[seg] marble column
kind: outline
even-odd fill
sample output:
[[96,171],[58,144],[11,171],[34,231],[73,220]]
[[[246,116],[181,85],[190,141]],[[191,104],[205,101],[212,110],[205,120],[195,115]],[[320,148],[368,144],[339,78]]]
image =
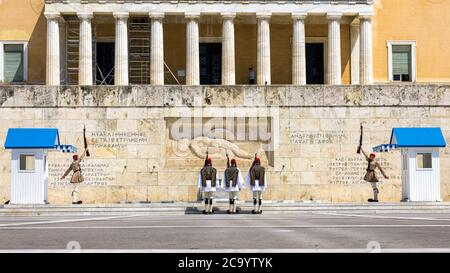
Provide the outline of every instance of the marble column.
[[44,13],[47,20],[47,34],[46,57],[46,85],[53,86],[60,85],[60,54],[59,21],[61,17],[59,13]]
[[115,85],[129,85],[128,68],[128,29],[127,25],[129,16],[128,12],[114,12],[113,15],[116,21],[115,26],[115,70],[114,77]]
[[163,29],[163,25],[164,13],[151,13],[149,14],[151,21],[151,34],[150,57],[150,85],[164,85],[164,50]]
[[270,37],[270,23],[271,13],[257,13],[256,16],[258,24],[257,50],[257,84],[260,85],[271,85],[271,74]]
[[83,12],[81,13],[76,13],[80,21],[79,42],[79,80],[78,78],[79,85],[93,85],[93,74],[92,61],[93,57],[92,52],[92,31],[91,20],[94,14],[90,12]]
[[80,41],[79,50],[78,73],[78,85],[92,85],[92,31],[92,27],[91,20],[93,16],[92,12],[81,12],[76,14],[80,20]]
[[237,14],[233,13],[222,13],[223,22],[222,27],[222,85],[235,85],[235,35],[234,20]]
[[293,22],[292,57],[292,85],[306,85],[306,71],[305,38],[305,19],[307,15],[306,13],[293,13],[292,16]]
[[351,84],[354,85],[359,85],[360,83],[360,29],[359,20],[355,19],[356,20],[352,23],[351,23],[350,27],[351,45],[350,43],[351,49]]
[[200,13],[186,13],[185,16],[187,21],[186,58],[186,85],[200,85],[200,78],[199,55],[199,25],[198,21],[200,17]]
[[327,14],[328,22],[328,71],[327,76],[328,74],[327,84],[336,85],[341,85],[341,50],[340,27],[340,22],[342,15],[337,13],[333,14]]
[[373,84],[373,65],[372,44],[372,24],[371,22],[372,18],[372,14],[363,15],[361,14],[359,15],[360,23],[360,84],[364,85],[368,85]]

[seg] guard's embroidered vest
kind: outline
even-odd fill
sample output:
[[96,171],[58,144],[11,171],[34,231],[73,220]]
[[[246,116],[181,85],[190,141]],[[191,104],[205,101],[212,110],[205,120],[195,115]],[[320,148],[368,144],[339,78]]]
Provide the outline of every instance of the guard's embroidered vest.
[[252,186],[255,186],[255,180],[259,180],[259,185],[261,186],[265,186],[265,168],[259,165],[255,165],[255,166],[251,168],[250,173],[250,182]]
[[368,166],[366,171],[368,172],[371,171],[375,171],[375,170],[377,166],[376,161],[372,160],[374,161],[368,161]]
[[211,187],[216,187],[216,180],[217,170],[211,166],[206,166],[202,168],[201,171],[202,187],[206,187],[207,185],[206,181],[209,180],[211,180]]
[[[229,187],[231,183],[232,187],[236,187],[236,186],[238,179],[239,171],[236,167],[232,166],[225,170],[225,181],[227,189]],[[232,184],[231,182],[232,180]]]
[[80,171],[81,173],[81,167],[79,163],[77,163],[73,162],[71,165],[71,167],[73,171],[73,172]]

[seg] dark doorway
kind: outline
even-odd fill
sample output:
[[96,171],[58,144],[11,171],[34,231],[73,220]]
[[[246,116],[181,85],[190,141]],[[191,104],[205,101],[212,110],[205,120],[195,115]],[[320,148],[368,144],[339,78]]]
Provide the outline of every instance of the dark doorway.
[[101,42],[96,44],[96,85],[114,85],[114,80],[115,48],[115,44],[110,42]]
[[200,50],[200,85],[221,85],[221,73],[222,43],[200,43],[199,52]]
[[306,43],[306,64],[307,84],[324,84],[324,47],[323,43]]

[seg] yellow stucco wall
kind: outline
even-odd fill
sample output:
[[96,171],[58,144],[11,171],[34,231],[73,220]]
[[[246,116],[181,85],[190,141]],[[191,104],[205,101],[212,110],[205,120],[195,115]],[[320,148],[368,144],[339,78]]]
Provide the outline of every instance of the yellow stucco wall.
[[[450,8],[450,1],[436,0],[376,0],[374,6],[375,14],[373,25],[374,82],[388,82],[387,40],[412,40],[417,42],[417,82],[450,82],[450,72],[450,53],[446,48],[450,41],[450,16],[448,12]],[[28,62],[28,83],[43,83],[45,79],[45,70],[41,64],[45,64],[46,21],[43,15],[44,5],[44,0],[1,0],[0,5],[0,41],[29,41]],[[272,83],[276,84],[291,84],[291,48],[292,26],[288,24],[271,24]],[[236,24],[236,80],[238,84],[244,84],[248,82],[248,67],[256,68],[256,24]],[[166,61],[175,74],[177,70],[185,68],[185,24],[164,24],[164,32],[165,55]],[[346,84],[350,83],[350,31],[348,25],[341,25],[342,45],[342,82]],[[221,37],[221,24],[206,25],[200,24],[200,33],[201,37]],[[327,25],[310,25],[306,24],[306,37],[327,37]],[[166,75],[166,81],[171,84],[175,83],[170,75]],[[113,24],[109,28],[105,26],[108,30],[113,30]]]
[[28,41],[28,82],[33,83],[43,83],[45,80],[45,67],[41,64],[45,64],[46,40],[46,20],[43,15],[44,5],[44,0],[0,0],[0,41]]
[[450,42],[450,1],[446,0],[377,0],[374,5],[375,15],[373,22],[373,45],[374,67],[374,80],[377,82],[388,82],[387,40],[412,40],[417,42],[417,82],[450,82],[450,53],[447,49]]

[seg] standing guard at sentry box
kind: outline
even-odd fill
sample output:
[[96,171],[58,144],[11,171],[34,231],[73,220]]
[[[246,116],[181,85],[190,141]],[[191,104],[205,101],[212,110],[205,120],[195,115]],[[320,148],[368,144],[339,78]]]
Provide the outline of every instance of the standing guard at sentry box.
[[236,202],[239,198],[239,191],[243,188],[244,184],[243,178],[240,170],[237,166],[237,163],[235,159],[231,159],[231,166],[228,160],[228,154],[227,156],[227,168],[224,173],[222,181],[222,189],[229,193],[229,210],[226,212],[229,214],[234,214],[239,212],[237,209]]
[[256,157],[251,167],[247,176],[247,185],[253,194],[253,198],[254,210],[251,212],[254,214],[262,214],[262,205],[263,193],[267,186],[267,181],[265,172],[265,168],[261,166],[261,162],[260,158]]
[[208,157],[205,161],[204,167],[200,171],[198,178],[198,187],[202,191],[205,204],[205,209],[202,214],[213,214],[213,204],[214,192],[219,188],[219,184],[217,180],[217,171],[212,165],[212,159]]

